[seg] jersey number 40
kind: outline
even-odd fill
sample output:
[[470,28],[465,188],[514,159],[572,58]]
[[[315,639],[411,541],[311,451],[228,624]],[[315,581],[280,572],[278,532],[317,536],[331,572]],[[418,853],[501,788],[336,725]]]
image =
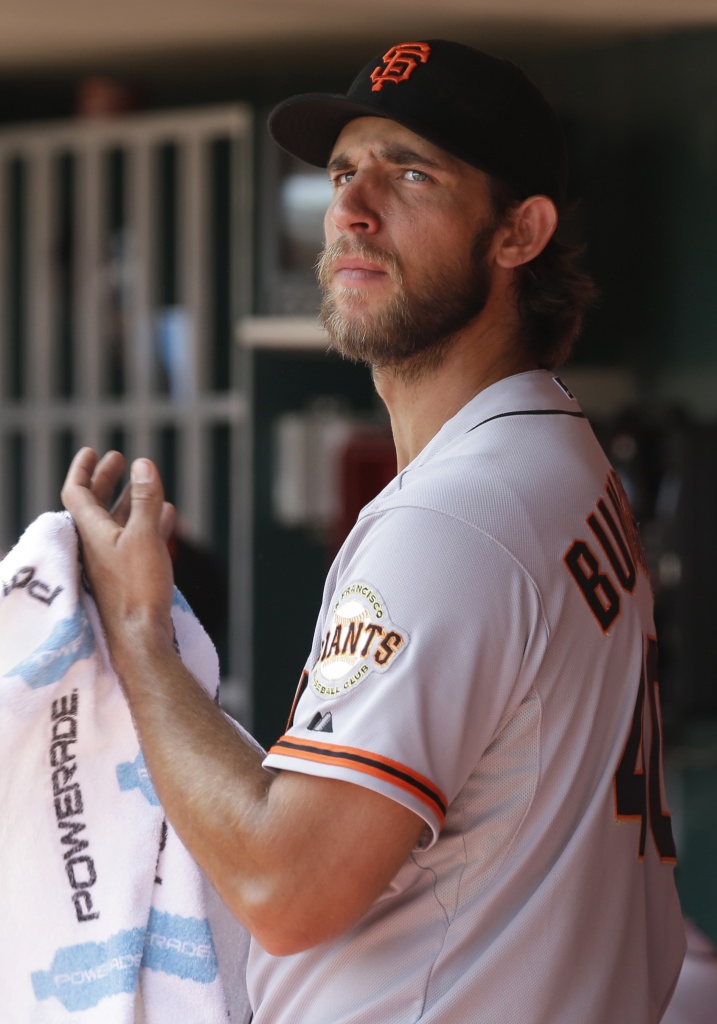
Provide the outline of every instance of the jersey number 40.
[[[645,643],[643,664],[631,729],[623,755],[615,776],[615,792],[616,814],[619,819],[640,820],[639,858],[644,858],[648,823],[659,856],[662,861],[672,862],[676,861],[676,850],[672,832],[670,815],[663,808],[662,791],[662,738],[657,675],[657,640],[648,636]],[[649,752],[645,741],[649,735]]]

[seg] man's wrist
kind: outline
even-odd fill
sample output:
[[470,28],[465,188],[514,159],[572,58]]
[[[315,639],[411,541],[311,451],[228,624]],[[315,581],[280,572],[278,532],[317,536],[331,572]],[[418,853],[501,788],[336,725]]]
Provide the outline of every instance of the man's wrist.
[[174,642],[174,632],[171,617],[168,622],[154,619],[149,624],[144,617],[133,617],[132,621],[124,624],[122,628],[118,628],[108,632],[108,644],[112,663],[125,689],[134,689],[144,682],[154,687],[154,681],[179,658]]

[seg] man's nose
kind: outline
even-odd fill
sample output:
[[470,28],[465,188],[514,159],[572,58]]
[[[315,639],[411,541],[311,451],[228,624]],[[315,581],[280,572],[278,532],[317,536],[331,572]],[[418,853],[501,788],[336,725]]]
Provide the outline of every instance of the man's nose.
[[371,235],[378,231],[380,224],[380,217],[375,195],[366,180],[361,181],[354,179],[339,187],[328,209],[327,218],[338,232],[342,234],[357,233]]

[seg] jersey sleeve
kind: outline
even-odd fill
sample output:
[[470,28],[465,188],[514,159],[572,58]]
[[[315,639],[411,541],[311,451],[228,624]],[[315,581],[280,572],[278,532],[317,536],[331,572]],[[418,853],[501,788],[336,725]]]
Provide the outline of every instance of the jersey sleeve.
[[360,520],[330,574],[314,642],[290,726],[269,750],[266,766],[344,780],[376,790],[408,807],[425,820],[436,840],[448,807],[499,730],[530,689],[547,641],[538,589],[524,569],[502,545],[475,527],[437,511],[413,507],[392,509]]

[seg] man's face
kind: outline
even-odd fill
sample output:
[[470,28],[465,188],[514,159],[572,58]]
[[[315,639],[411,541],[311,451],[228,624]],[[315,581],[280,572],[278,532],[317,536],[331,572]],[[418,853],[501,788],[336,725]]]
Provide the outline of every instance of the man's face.
[[439,364],[453,337],[482,312],[491,288],[491,249],[494,231],[487,176],[393,122],[373,117],[350,121],[338,139],[328,168],[335,192],[325,218],[326,246],[317,267],[323,295],[322,317],[335,349],[350,358],[377,367],[391,365],[412,379]]

